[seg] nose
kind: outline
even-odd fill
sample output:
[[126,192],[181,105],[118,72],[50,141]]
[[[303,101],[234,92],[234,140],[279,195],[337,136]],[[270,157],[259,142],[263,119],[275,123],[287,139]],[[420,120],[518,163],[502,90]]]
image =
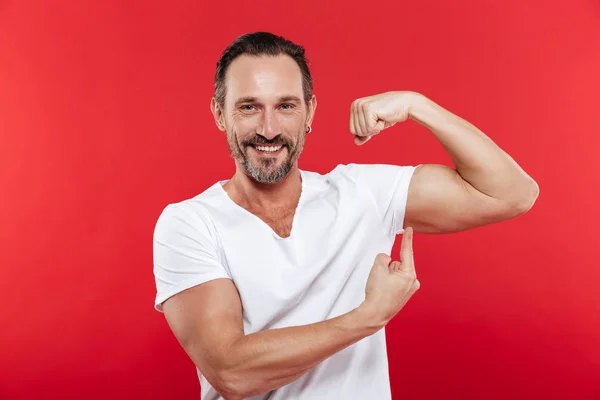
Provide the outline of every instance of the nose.
[[265,110],[262,115],[261,119],[261,123],[258,128],[257,133],[266,138],[270,140],[272,139],[281,133],[281,130],[279,122],[274,112],[270,110]]

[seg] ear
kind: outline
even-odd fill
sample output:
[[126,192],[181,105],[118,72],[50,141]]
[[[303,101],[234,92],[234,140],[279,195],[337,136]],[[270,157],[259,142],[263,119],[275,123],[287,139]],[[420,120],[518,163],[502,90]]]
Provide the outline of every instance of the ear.
[[211,111],[213,115],[216,124],[219,130],[224,131],[225,131],[224,116],[224,115],[223,111],[221,107],[217,102],[214,97],[211,100]]
[[317,105],[317,100],[315,95],[313,95],[311,99],[308,103],[307,106],[308,110],[307,111],[307,116],[306,125],[307,127],[312,125]]

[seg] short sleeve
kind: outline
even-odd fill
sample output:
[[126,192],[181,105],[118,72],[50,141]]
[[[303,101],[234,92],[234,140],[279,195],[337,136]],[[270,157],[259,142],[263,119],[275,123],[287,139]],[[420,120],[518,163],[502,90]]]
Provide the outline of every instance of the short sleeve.
[[194,212],[186,213],[180,204],[170,204],[163,211],[156,222],[153,238],[153,255],[154,273],[157,291],[155,301],[155,309],[162,312],[162,303],[169,298],[182,291],[211,280],[221,278],[232,278],[219,260],[218,251],[214,234],[210,231],[206,219]]
[[348,164],[345,167],[349,176],[356,181],[356,184],[368,191],[373,197],[375,203],[375,207],[379,213],[386,232],[396,235],[404,232],[404,223],[408,194],[409,185],[414,172],[420,165],[414,166],[400,166],[385,164]]

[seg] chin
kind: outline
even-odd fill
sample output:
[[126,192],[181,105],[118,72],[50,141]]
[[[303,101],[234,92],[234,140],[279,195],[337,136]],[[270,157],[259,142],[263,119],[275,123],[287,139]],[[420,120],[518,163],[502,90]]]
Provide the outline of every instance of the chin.
[[273,170],[268,168],[258,167],[260,168],[255,168],[246,164],[244,169],[247,176],[248,176],[257,182],[264,184],[274,184],[279,182],[287,176],[291,170],[291,166],[279,166]]

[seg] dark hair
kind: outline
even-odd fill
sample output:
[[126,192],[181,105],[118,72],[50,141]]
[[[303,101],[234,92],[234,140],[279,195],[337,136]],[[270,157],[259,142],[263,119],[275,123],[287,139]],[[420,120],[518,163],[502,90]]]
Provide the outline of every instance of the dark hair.
[[308,65],[309,61],[306,57],[304,48],[280,36],[267,32],[255,32],[243,35],[239,37],[225,49],[217,63],[214,85],[214,94],[216,102],[222,107],[224,105],[226,89],[225,80],[227,70],[234,59],[244,54],[255,56],[277,56],[283,54],[290,56],[298,65],[302,74],[304,100],[307,104],[312,97],[313,84],[311,75]]

